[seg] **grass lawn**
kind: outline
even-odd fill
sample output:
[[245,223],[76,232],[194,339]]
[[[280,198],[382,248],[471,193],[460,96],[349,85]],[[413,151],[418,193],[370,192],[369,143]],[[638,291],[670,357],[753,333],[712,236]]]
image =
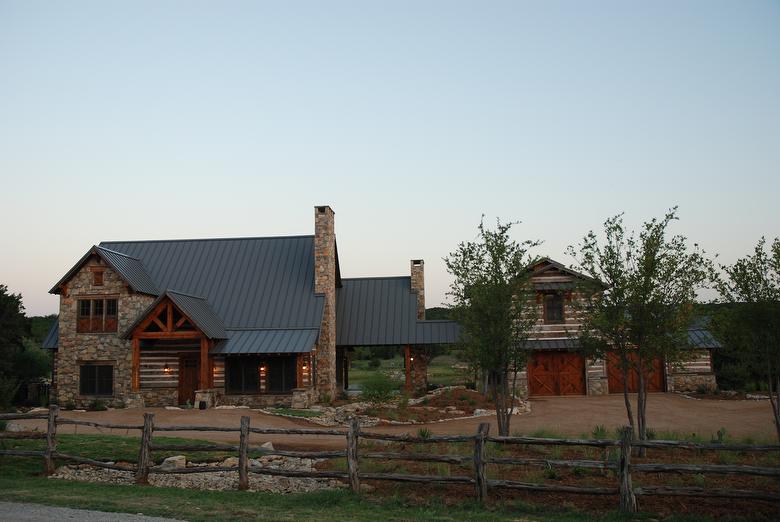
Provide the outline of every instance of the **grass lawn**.
[[285,415],[297,417],[306,418],[318,417],[322,415],[322,412],[310,410],[303,409],[281,408],[271,408],[267,410],[280,415]]
[[[455,521],[462,520],[484,521],[523,520],[558,521],[593,520],[643,520],[651,516],[636,515],[626,519],[616,514],[598,516],[557,506],[534,506],[523,503],[493,503],[485,509],[470,500],[447,506],[438,495],[431,494],[425,503],[411,503],[401,493],[406,490],[400,485],[397,495],[375,499],[357,495],[345,490],[288,495],[231,491],[222,492],[120,485],[97,484],[51,479],[41,476],[42,463],[40,458],[0,457],[0,501],[28,502],[109,511],[137,513],[196,521],[231,520],[257,520],[284,521],[314,518],[343,521],[376,520],[410,521],[415,520]],[[133,460],[137,457],[138,438],[96,435],[63,435],[59,437],[59,451],[100,459]],[[0,446],[33,449],[41,447],[41,441],[0,441]],[[159,437],[159,442],[204,443],[199,441]],[[711,519],[686,517],[665,519],[687,521]],[[205,457],[215,457],[215,454],[199,454]]]

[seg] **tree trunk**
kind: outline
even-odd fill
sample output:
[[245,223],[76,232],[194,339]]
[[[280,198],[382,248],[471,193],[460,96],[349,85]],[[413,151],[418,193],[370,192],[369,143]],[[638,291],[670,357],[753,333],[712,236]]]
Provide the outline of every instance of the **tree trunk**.
[[[646,411],[647,395],[646,388],[647,384],[644,373],[644,367],[642,357],[638,356],[638,365],[637,363],[638,379],[637,419],[639,431],[639,440],[647,440],[647,435]],[[638,452],[638,456],[643,458],[646,454],[646,448],[640,447]]]
[[509,436],[509,425],[510,427],[509,410],[507,400],[507,395],[508,389],[506,374],[505,372],[496,372],[491,372],[496,409],[498,429],[500,436]]
[[629,425],[634,433],[635,430],[635,425],[633,412],[628,392],[629,372],[629,368],[626,354],[621,352],[621,368],[624,381],[623,394]]
[[780,375],[775,379],[774,386],[774,390],[772,389],[773,385],[772,381],[769,382],[769,391],[770,403],[773,411],[774,419],[778,440],[780,443]]

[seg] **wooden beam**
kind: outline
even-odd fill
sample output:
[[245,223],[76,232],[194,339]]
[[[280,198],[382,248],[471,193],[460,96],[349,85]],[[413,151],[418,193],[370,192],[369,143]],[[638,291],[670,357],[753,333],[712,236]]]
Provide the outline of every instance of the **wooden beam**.
[[166,331],[171,332],[173,331],[173,307],[172,303],[169,302],[167,308],[167,312]]
[[200,340],[200,372],[198,385],[199,389],[205,389],[209,387],[209,359],[208,361],[209,341],[204,335]]
[[137,392],[140,388],[140,339],[137,337],[133,337],[132,342],[132,376],[131,380],[132,384],[132,390]]
[[201,338],[202,334],[198,331],[187,331],[183,332],[141,332],[134,335],[134,337],[141,339],[191,339],[196,340]]

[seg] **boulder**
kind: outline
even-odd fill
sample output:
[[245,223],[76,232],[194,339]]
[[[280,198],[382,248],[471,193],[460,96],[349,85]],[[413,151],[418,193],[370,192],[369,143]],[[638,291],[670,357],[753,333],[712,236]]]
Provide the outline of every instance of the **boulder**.
[[238,466],[239,464],[239,458],[237,457],[227,457],[221,464],[221,466],[230,467]]
[[186,467],[186,456],[181,455],[165,458],[160,467],[160,469],[165,470],[172,470]]
[[274,451],[274,447],[272,443],[273,442],[268,441],[260,446],[261,449],[269,451]]

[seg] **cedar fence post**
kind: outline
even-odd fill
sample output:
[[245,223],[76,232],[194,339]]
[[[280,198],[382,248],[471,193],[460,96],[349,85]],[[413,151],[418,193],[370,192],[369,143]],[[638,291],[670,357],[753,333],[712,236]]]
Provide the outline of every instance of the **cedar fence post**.
[[242,416],[240,422],[239,462],[238,463],[239,479],[238,490],[248,490],[248,451],[250,418],[247,416]]
[[47,432],[46,437],[47,443],[47,447],[44,459],[45,469],[45,475],[53,475],[55,471],[55,464],[53,455],[56,451],[57,442],[56,441],[56,436],[58,411],[59,409],[57,405],[49,406]]
[[620,459],[618,473],[619,481],[620,511],[624,513],[633,513],[637,512],[637,504],[636,497],[633,490],[630,468],[630,461],[632,448],[631,443],[633,436],[633,429],[630,427],[624,427],[621,436]]
[[486,438],[489,432],[490,424],[486,423],[480,423],[475,439],[474,454],[475,484],[477,498],[480,503],[484,502],[487,498],[486,460]]
[[347,468],[349,477],[350,487],[353,492],[359,493],[360,489],[360,484],[358,462],[358,452],[359,422],[357,416],[353,416],[350,420],[349,429],[347,435]]
[[136,475],[136,484],[148,484],[148,477],[151,460],[151,441],[153,432],[154,420],[154,414],[150,413],[144,413],[144,422],[140,447]]

